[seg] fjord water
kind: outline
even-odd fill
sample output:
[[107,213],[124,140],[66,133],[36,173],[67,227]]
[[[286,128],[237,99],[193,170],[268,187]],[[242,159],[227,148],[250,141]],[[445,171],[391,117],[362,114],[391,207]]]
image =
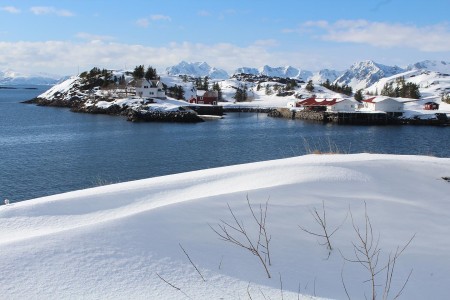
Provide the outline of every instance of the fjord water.
[[126,181],[201,169],[302,155],[311,150],[334,151],[349,153],[363,152],[401,154],[418,154],[450,157],[450,128],[419,126],[344,126],[271,118],[263,114],[235,113],[226,115],[224,119],[196,124],[152,123],[131,123],[120,117],[74,113],[64,108],[41,107],[19,103],[35,97],[49,87],[36,86],[34,90],[21,87],[14,89],[0,89],[0,198],[9,198],[12,202],[110,183]]

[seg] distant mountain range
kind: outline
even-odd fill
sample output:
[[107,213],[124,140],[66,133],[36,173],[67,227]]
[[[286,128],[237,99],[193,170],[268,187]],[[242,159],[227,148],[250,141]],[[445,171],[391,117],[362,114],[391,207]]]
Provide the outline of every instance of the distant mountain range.
[[[367,89],[376,85],[378,89],[380,82],[385,82],[397,76],[414,76],[423,72],[436,72],[438,76],[450,76],[450,62],[427,60],[411,64],[404,68],[396,66],[388,66],[369,60],[355,63],[348,70],[340,71],[325,69],[315,72],[297,68],[291,66],[277,67],[273,67],[266,65],[259,68],[245,67],[237,68],[233,74],[238,74],[242,73],[254,75],[263,75],[271,77],[293,78],[305,81],[311,80],[315,83],[322,83],[328,80],[332,83],[336,83],[340,85],[348,85],[355,91],[359,89]],[[225,70],[213,67],[205,62],[190,62],[182,61],[179,64],[166,68],[166,73],[171,76],[184,75],[195,77],[202,77],[207,76],[215,80],[225,80],[231,77]],[[0,71],[0,85],[53,85],[64,79],[60,76],[44,73],[25,74],[9,70]],[[433,76],[426,77],[431,80]],[[410,73],[413,71],[421,71],[417,72]]]
[[42,73],[27,74],[21,73],[9,69],[4,71],[0,71],[0,85],[53,85],[63,79],[61,76],[52,74]]
[[[328,80],[332,83],[336,83],[340,85],[348,85],[355,91],[359,89],[376,90],[381,90],[383,84],[396,78],[402,76],[406,78],[411,78],[425,72],[434,72],[436,75],[428,74],[425,82],[420,81],[424,76],[409,80],[421,85],[427,85],[428,80],[432,82],[444,77],[450,73],[450,62],[426,60],[409,65],[405,68],[384,65],[370,60],[355,63],[347,70],[343,72],[329,69],[324,69],[317,72],[313,72],[289,66],[279,67],[273,67],[266,65],[259,68],[243,67],[237,68],[233,74],[248,74],[258,76],[264,75],[270,77],[294,78],[305,81],[311,80],[315,83],[322,83]],[[224,70],[214,68],[203,62],[189,63],[184,61],[179,64],[166,69],[168,74],[173,75],[188,75],[194,77],[201,77],[208,76],[213,79],[224,80],[229,78],[229,74]],[[447,82],[442,86],[437,86],[447,91]]]
[[183,61],[176,65],[166,68],[166,73],[173,76],[180,75],[186,75],[196,77],[203,77],[207,76],[212,79],[225,79],[229,78],[229,74],[224,70],[215,68],[210,66],[205,62],[195,62],[191,63]]

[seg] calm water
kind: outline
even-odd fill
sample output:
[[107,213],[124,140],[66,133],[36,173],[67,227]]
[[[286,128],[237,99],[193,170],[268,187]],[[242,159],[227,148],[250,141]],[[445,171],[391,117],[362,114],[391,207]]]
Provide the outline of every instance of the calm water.
[[37,90],[16,89],[12,90],[0,89],[0,198],[7,197],[13,202],[107,183],[125,181],[200,169],[301,155],[310,149],[331,150],[351,153],[360,152],[407,154],[420,154],[450,157],[450,128],[417,126],[343,126],[270,118],[262,114],[228,114],[225,119],[196,124],[144,123],[130,123],[119,117],[73,113],[63,108],[38,107],[19,103],[42,93],[46,89],[40,86]]

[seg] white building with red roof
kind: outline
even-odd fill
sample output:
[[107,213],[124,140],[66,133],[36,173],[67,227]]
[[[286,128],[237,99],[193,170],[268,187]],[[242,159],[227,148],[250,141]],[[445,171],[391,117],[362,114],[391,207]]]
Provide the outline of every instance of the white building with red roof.
[[373,97],[362,101],[364,107],[360,110],[363,111],[369,111],[386,112],[399,113],[404,111],[404,106],[403,102],[401,102],[393,98],[385,97]]
[[347,99],[339,98],[334,98],[330,99],[324,98],[316,98],[313,97],[302,100],[290,104],[291,107],[299,107],[305,109],[303,110],[316,111],[341,112],[354,112],[358,107],[358,102],[352,99],[346,98]]

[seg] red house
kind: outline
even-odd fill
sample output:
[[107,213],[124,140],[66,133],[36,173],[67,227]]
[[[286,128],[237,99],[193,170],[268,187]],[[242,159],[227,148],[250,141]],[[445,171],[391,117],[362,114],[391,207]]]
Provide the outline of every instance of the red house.
[[217,105],[218,99],[218,91],[210,91],[198,90],[197,92],[196,99],[194,98],[192,98],[188,101],[191,103],[202,104],[213,105]]
[[427,110],[438,110],[439,108],[439,104],[434,102],[427,102],[426,104],[425,102],[424,109]]

